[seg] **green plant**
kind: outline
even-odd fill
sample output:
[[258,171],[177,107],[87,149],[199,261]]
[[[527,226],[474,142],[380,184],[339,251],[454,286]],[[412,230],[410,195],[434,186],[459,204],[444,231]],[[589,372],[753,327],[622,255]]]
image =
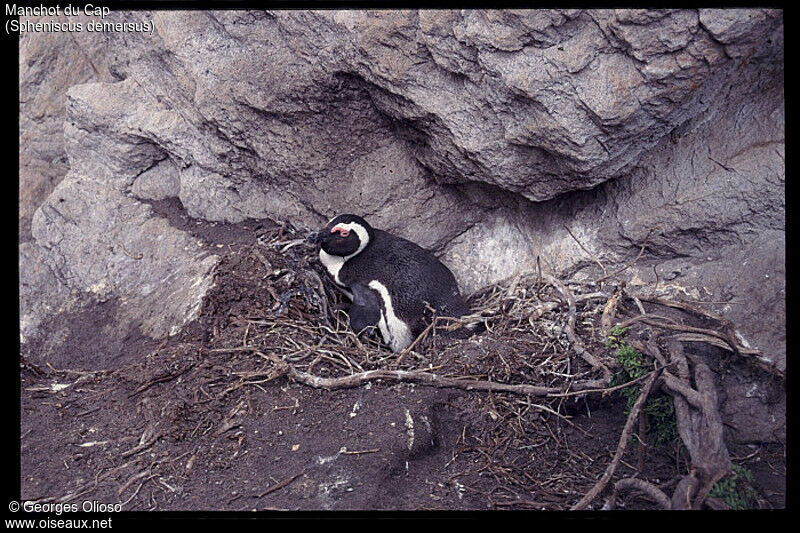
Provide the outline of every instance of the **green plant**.
[[[629,330],[616,325],[610,330],[606,343],[606,347],[614,351],[616,362],[620,365],[621,369],[614,378],[611,385],[620,385],[645,375],[654,369],[654,363],[624,341]],[[660,445],[667,444],[675,441],[678,437],[677,425],[672,397],[664,393],[654,393],[649,396],[643,408],[646,418],[647,426],[655,444]],[[626,414],[629,413],[640,393],[641,389],[640,385],[634,385],[621,389],[620,393],[626,400]]]
[[749,469],[738,465],[733,465],[730,474],[716,483],[712,488],[709,495],[723,500],[731,509],[737,510],[741,510],[754,508],[757,501],[758,495],[750,484],[753,480],[753,476]]
[[609,349],[614,349],[618,348],[623,338],[626,334],[628,330],[627,328],[624,328],[618,325],[616,325],[611,328],[606,341],[606,347]]
[[644,411],[647,417],[648,428],[653,437],[653,442],[657,445],[665,445],[676,441],[679,437],[673,399],[670,395],[661,393],[650,397],[645,404]]

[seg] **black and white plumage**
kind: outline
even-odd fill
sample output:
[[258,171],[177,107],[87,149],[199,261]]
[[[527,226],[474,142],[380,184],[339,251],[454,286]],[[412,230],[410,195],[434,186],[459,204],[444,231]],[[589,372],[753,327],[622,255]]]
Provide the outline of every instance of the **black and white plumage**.
[[429,251],[408,240],[371,227],[364,219],[356,215],[346,214],[334,217],[317,235],[316,239],[320,244],[319,258],[335,282],[354,301],[349,311],[352,328],[357,332],[366,327],[377,326],[385,342],[396,352],[408,347],[430,322],[432,315],[429,307],[433,308],[438,316],[460,317],[470,312],[461,295],[452,272]]

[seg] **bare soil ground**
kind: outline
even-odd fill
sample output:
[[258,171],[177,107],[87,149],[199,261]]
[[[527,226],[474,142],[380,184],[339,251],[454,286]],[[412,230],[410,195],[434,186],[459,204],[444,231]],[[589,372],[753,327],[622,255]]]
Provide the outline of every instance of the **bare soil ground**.
[[[157,343],[133,332],[124,346],[113,346],[101,335],[103,322],[113,320],[114,302],[101,303],[58,319],[71,328],[58,358],[42,361],[31,343],[21,356],[21,493],[23,501],[120,503],[124,511],[379,510],[430,510],[569,509],[597,484],[616,452],[626,420],[625,401],[618,392],[540,396],[395,379],[368,379],[355,386],[325,389],[296,380],[274,360],[276,356],[298,372],[321,379],[345,378],[372,370],[422,371],[454,380],[535,385],[566,390],[571,381],[597,375],[576,352],[566,330],[567,306],[541,279],[525,280],[474,296],[470,303],[483,309],[488,330],[468,338],[448,338],[447,332],[431,334],[406,354],[394,354],[373,338],[358,338],[347,330],[341,297],[324,276],[302,234],[289,227],[252,221],[236,225],[195,224],[167,202],[154,204],[174,225],[189,229],[223,257],[200,317],[176,337]],[[679,440],[667,445],[639,444],[635,436],[623,454],[609,486],[587,508],[600,509],[615,479],[630,477],[646,480],[669,495],[689,469],[687,454]],[[784,508],[785,454],[783,445],[729,445],[731,460],[752,470],[757,509]],[[577,299],[575,329],[587,350],[608,362],[610,354],[598,332],[606,298],[592,297],[593,288],[572,287]],[[616,509],[655,509],[653,499],[629,492],[617,496]],[[714,356],[729,366],[746,365],[718,350]]]

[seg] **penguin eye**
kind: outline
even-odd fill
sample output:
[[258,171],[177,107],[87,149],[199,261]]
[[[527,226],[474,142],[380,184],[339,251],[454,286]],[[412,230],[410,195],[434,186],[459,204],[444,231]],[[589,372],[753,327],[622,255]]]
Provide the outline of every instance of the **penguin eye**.
[[349,230],[340,227],[336,227],[332,228],[331,233],[338,233],[340,237],[345,238],[343,237],[347,237],[349,234]]

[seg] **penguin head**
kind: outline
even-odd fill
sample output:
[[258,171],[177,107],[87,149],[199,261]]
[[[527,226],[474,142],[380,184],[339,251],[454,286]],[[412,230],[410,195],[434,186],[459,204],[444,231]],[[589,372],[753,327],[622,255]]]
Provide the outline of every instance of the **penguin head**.
[[373,235],[373,229],[363,218],[352,214],[343,214],[335,217],[319,232],[318,237],[322,250],[331,255],[344,257],[357,255],[368,245]]

